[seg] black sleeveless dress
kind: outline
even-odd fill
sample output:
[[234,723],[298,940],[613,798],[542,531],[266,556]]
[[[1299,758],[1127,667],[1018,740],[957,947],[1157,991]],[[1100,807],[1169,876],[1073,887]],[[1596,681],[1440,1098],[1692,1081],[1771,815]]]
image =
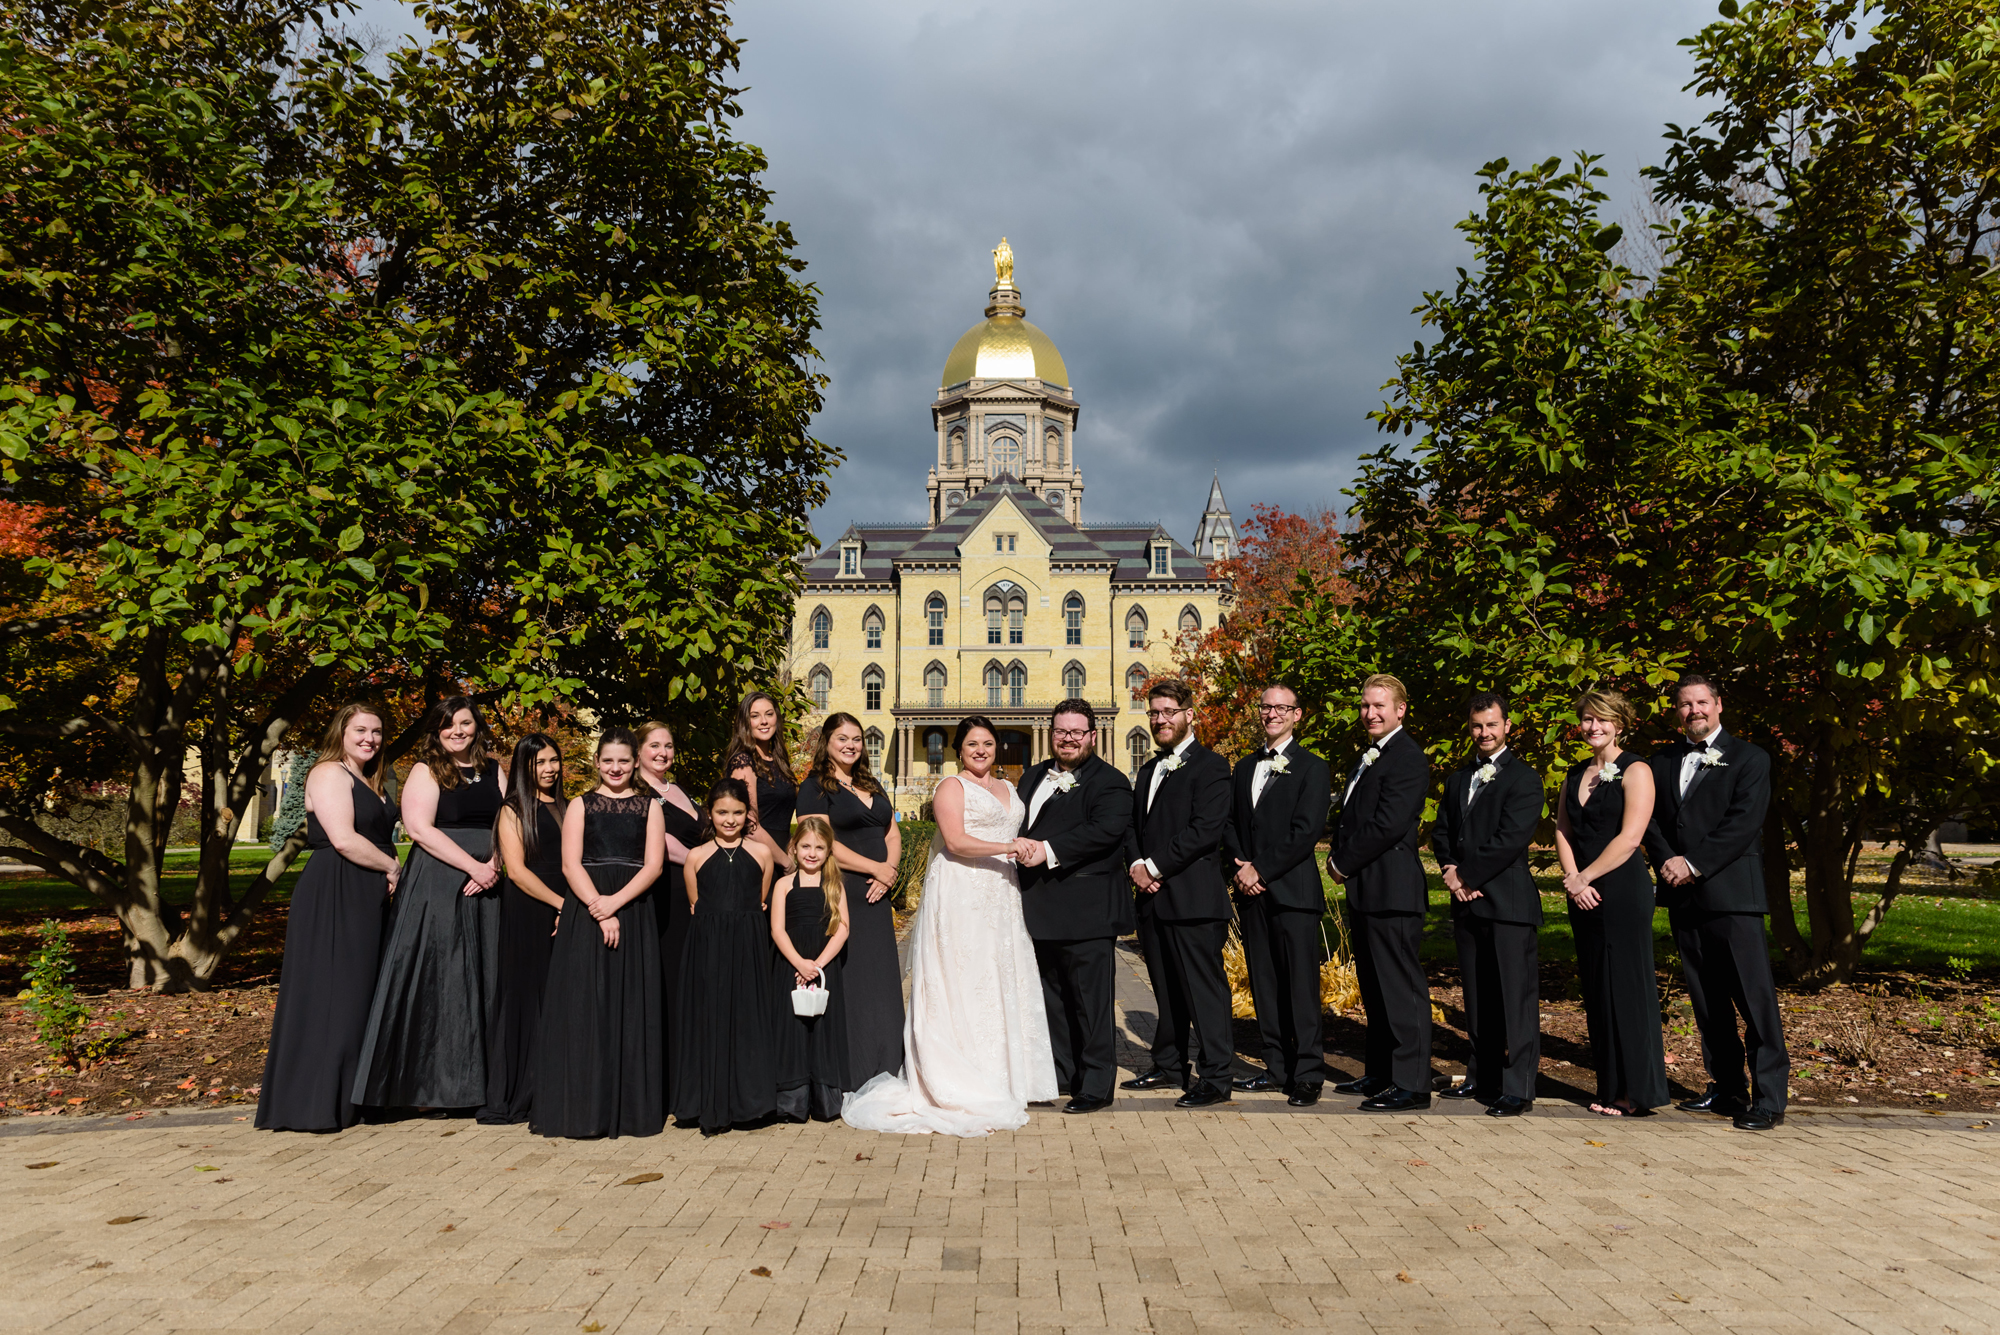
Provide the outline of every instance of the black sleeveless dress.
[[[843,974],[839,955],[828,961],[821,977],[829,995],[825,1014],[815,1017],[796,1016],[791,995],[796,985],[796,970],[781,950],[776,952],[772,969],[778,1114],[789,1121],[836,1120],[840,1116],[843,1091],[847,1089],[847,1044]],[[813,883],[796,885],[785,897],[785,929],[796,952],[807,961],[817,958],[828,940],[825,897],[819,877]]]
[[[477,1120],[491,1125],[526,1122],[532,1105],[534,1044],[538,1033],[557,910],[504,879],[501,888],[498,987],[487,1025],[487,1096]],[[553,803],[536,803],[537,840],[534,854],[527,859],[526,868],[553,892],[565,893],[561,860],[561,825]]]
[[[874,903],[867,902],[867,876],[858,872],[844,872],[851,935],[843,952],[848,1038],[848,1090],[857,1089],[876,1074],[900,1072],[904,1063],[902,970],[896,946],[891,892]],[[810,776],[799,791],[797,814],[824,814],[832,825],[838,843],[865,858],[881,862],[887,855],[887,832],[895,817],[889,798],[873,793],[866,802],[843,787],[829,798]]]
[[[1654,955],[1654,885],[1642,852],[1636,850],[1625,863],[1592,883],[1602,898],[1598,907],[1587,911],[1570,902],[1569,911],[1597,1081],[1596,1102],[1605,1105],[1624,1098],[1639,1109],[1651,1109],[1669,1101]],[[1626,812],[1623,779],[1599,784],[1586,804],[1578,801],[1585,765],[1572,769],[1565,782],[1565,804],[1578,867],[1588,867],[1618,835]],[[1644,758],[1624,751],[1615,760],[1622,772],[1644,764]]]
[[[384,949],[354,1085],[354,1102],[371,1107],[475,1110],[486,1102],[486,1019],[497,998],[500,907],[504,880],[473,896],[464,895],[467,874],[413,845],[392,902],[389,935]],[[434,827],[474,859],[485,862],[494,852],[492,829],[502,800],[497,762],[490,762],[476,774],[462,766],[457,786],[439,791]]]
[[[351,1097],[361,1041],[375,987],[378,960],[389,904],[386,874],[353,863],[332,849],[316,813],[307,813],[306,844],[312,854],[293,888],[287,919],[281,978],[254,1126],[267,1130],[336,1131],[359,1121],[359,1111]],[[397,808],[358,779],[351,780],[355,831],[391,857]]]
[[[604,945],[602,928],[566,885],[550,962],[537,1044],[530,1129],[540,1135],[581,1139],[658,1134],[665,1120],[658,933],[650,888],[618,911],[619,945],[615,950]],[[615,799],[593,791],[577,799],[584,804],[582,863],[594,887],[603,895],[618,894],[643,865],[651,797],[640,794]]]
[[749,756],[739,752],[727,768],[731,771],[748,766],[756,775],[756,800],[759,825],[781,848],[787,846],[798,795],[798,787],[782,761],[772,766],[773,774],[764,775]]
[[[667,1107],[672,1107],[672,1082],[674,1067],[671,1050],[675,1032],[672,1012],[677,1003],[679,970],[691,917],[682,868],[669,860],[653,894],[661,932],[660,953],[662,980],[662,1031],[668,1045],[663,1060],[667,1083]],[[655,800],[662,813],[666,833],[690,849],[703,842],[700,818],[688,814],[683,808],[656,792]]]
[[776,1084],[772,1004],[768,982],[774,950],[762,901],[762,869],[748,850],[716,848],[696,873],[697,895],[680,971],[678,1003],[675,1010],[673,1114],[681,1125],[699,1125],[706,1135],[767,1118],[775,1112]]

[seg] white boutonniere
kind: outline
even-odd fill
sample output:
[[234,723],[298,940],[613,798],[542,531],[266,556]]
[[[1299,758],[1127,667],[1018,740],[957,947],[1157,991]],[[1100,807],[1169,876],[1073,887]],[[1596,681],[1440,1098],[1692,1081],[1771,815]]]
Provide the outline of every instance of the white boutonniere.
[[1491,783],[1497,775],[1497,766],[1489,761],[1482,765],[1477,772],[1477,778],[1481,784]]
[[1179,752],[1168,756],[1159,763],[1159,771],[1164,774],[1173,772],[1183,766],[1184,758]]
[[1614,782],[1619,778],[1622,771],[1616,762],[1608,762],[1602,766],[1600,773],[1600,782],[1608,783]]
[[1074,771],[1062,771],[1052,775],[1048,781],[1054,792],[1059,793],[1068,792],[1076,786],[1077,778]]
[[1371,746],[1364,754],[1362,758],[1362,765],[1363,769],[1370,767],[1379,759],[1381,752],[1379,747]]
[[1288,757],[1283,754],[1267,759],[1268,775],[1281,775],[1287,773],[1289,768]]
[[1721,752],[1711,744],[1700,755],[1700,763],[1703,768],[1726,767],[1726,762],[1722,759]]

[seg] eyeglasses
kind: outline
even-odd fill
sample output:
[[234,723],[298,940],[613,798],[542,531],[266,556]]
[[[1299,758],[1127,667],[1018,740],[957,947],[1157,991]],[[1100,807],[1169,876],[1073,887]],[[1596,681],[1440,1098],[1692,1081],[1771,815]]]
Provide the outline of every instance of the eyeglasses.
[[1259,704],[1258,709],[1259,715],[1280,715],[1292,712],[1298,712],[1300,707],[1294,704]]
[[1149,710],[1146,715],[1149,720],[1156,721],[1168,719],[1181,714],[1185,714],[1191,711],[1184,708],[1177,708],[1168,710]]
[[1091,736],[1092,729],[1053,729],[1051,736],[1057,740],[1078,740]]

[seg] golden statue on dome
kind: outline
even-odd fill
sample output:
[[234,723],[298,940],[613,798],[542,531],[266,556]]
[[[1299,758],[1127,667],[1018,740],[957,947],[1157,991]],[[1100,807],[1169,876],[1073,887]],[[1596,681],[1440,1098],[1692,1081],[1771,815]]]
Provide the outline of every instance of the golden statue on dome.
[[996,288],[1009,289],[1013,287],[1014,254],[1005,236],[992,252],[996,277]]

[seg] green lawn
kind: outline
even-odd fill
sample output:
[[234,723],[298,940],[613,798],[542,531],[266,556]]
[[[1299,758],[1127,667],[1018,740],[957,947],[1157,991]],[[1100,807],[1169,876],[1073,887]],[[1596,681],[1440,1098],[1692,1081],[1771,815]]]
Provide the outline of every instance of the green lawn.
[[[61,878],[0,878],[0,917],[10,918],[38,914],[57,914],[102,911],[95,899]],[[169,849],[165,862],[163,893],[169,903],[185,904],[191,900],[197,861],[196,849]],[[231,850],[232,889],[239,894],[255,880],[271,856],[266,845],[241,845]],[[298,875],[311,855],[303,851],[292,863],[267,898],[266,903],[286,903]]]

